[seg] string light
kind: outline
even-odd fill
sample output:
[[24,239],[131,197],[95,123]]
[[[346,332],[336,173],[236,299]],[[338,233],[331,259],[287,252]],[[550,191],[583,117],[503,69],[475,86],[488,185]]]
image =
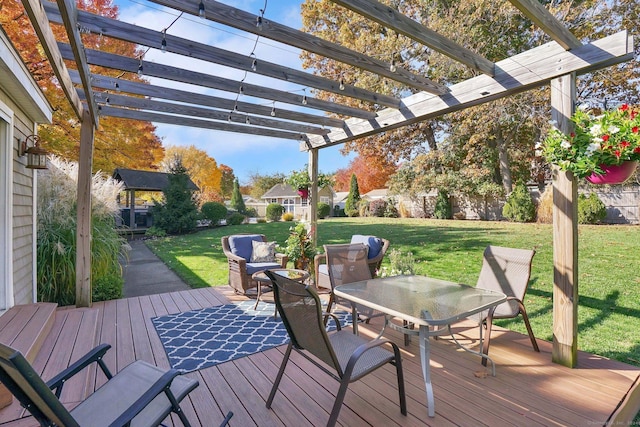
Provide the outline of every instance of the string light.
[[206,18],[205,7],[203,1],[201,0],[198,7],[199,11],[198,14],[201,19],[205,19]]
[[242,84],[241,84],[239,88],[239,94],[242,94],[240,95],[244,94],[244,88]]
[[231,123],[231,119],[232,119],[231,113],[229,114],[227,119],[228,123]]
[[142,57],[140,57],[140,61],[137,73],[139,74],[137,75],[142,75],[143,73],[143,68]]
[[303,105],[307,105],[308,103],[308,102],[305,89],[303,89],[304,95],[303,93],[302,102]]
[[394,73],[398,70],[397,69],[394,57],[393,59],[392,57],[391,61],[390,66],[389,68],[390,72]]
[[166,53],[167,42],[166,39],[166,30],[165,28],[162,32],[162,34],[161,49],[162,53]]
[[238,112],[238,106],[237,101],[234,105],[233,110],[233,112]]
[[257,69],[257,59],[253,59],[251,67],[252,71],[254,71],[254,73]]
[[110,100],[109,96],[107,96],[105,101],[105,105],[109,106],[110,104]]
[[115,90],[118,92],[120,92],[120,90],[119,83],[117,82],[115,82],[114,85]]
[[341,77],[339,85],[339,90],[343,91],[345,88],[344,81]]
[[275,103],[274,101],[270,115],[273,117],[275,117],[276,116]]
[[264,10],[262,9],[260,9],[260,15],[256,17],[256,27],[260,30],[262,30],[263,26],[263,20]]
[[249,125],[251,124],[249,116],[247,114],[245,122],[248,126]]

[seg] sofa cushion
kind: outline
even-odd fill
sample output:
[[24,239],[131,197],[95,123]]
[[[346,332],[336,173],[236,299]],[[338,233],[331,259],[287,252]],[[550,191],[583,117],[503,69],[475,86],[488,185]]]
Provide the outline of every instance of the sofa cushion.
[[234,235],[230,236],[228,240],[230,249],[233,254],[239,256],[243,258],[249,263],[253,249],[252,242],[255,241],[262,242],[263,240],[261,235],[254,234],[252,235]]
[[318,267],[318,273],[321,274],[328,275],[328,268],[327,264],[319,264]]
[[259,263],[247,263],[246,265],[247,275],[251,275],[259,271],[261,271],[269,269],[273,269],[282,268],[282,267],[279,263],[271,262],[261,262]]
[[378,256],[383,246],[382,239],[375,236],[353,235],[350,243],[362,243],[369,247],[368,254],[368,259],[374,258]]
[[252,241],[253,248],[250,260],[251,263],[270,262],[276,262],[276,242],[262,242]]

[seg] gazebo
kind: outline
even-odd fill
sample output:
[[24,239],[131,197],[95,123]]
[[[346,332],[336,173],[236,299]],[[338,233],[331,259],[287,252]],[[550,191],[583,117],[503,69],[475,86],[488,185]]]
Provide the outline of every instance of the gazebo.
[[[335,2],[421,44],[444,54],[476,70],[477,76],[448,87],[398,67],[392,72],[390,64],[213,0],[152,0],[154,3],[283,43],[354,66],[403,83],[420,91],[402,100],[272,63],[247,56],[77,10],[75,2],[60,0],[56,2],[29,0],[23,2],[58,79],[82,125],[79,160],[77,258],[77,305],[90,306],[90,259],[85,256],[90,246],[91,171],[94,133],[101,116],[112,116],[290,139],[299,142],[299,149],[309,152],[309,170],[313,181],[317,182],[319,153],[323,148],[387,131],[538,87],[550,83],[552,115],[561,130],[568,132],[575,101],[575,79],[578,75],[630,60],[634,54],[633,39],[625,31],[584,44],[536,0],[510,0],[513,6],[547,34],[553,41],[494,63],[438,34],[394,9],[375,1],[339,0]],[[93,73],[88,66],[93,65],[168,79],[236,93],[241,82],[190,70],[162,65],[84,48],[80,32],[98,34],[235,68],[242,71],[253,72],[385,106],[382,110],[375,112],[249,84],[242,85],[245,94],[291,106],[279,109],[277,118],[271,117],[271,107],[198,94],[166,87],[136,83]],[[555,172],[554,179],[554,306],[553,361],[572,367],[577,363],[577,310],[578,288],[577,261],[577,182],[571,174]],[[69,43],[56,41],[50,23],[64,24]],[[303,105],[348,119],[301,113],[293,107]],[[123,93],[110,95],[107,104],[100,91],[116,88]],[[66,69],[65,59],[76,64],[75,70]],[[311,200],[318,200],[316,185],[311,192]],[[311,220],[315,226],[317,216],[314,209]]]

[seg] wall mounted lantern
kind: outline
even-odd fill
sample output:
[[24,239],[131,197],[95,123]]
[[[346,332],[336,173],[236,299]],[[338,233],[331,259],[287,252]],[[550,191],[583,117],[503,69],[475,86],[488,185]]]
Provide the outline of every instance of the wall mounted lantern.
[[27,154],[27,168],[36,169],[47,169],[47,158],[48,152],[39,146],[40,142],[39,136],[34,134],[26,137],[23,141],[19,141],[19,156],[21,157]]

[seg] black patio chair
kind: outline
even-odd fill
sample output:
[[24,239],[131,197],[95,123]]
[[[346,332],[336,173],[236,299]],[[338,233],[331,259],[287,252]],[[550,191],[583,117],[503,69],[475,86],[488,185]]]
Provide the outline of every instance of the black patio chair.
[[[401,414],[406,415],[406,400],[400,351],[397,345],[386,339],[379,338],[370,341],[352,333],[341,329],[338,319],[332,314],[323,313],[320,300],[315,290],[307,285],[292,280],[267,270],[266,273],[272,280],[276,306],[290,338],[284,357],[266,404],[267,408],[271,406],[292,350],[294,350],[338,381],[340,385],[327,426],[335,426],[349,383],[353,382],[387,363],[395,364],[397,375]],[[324,316],[331,316],[336,324],[336,331],[327,334],[325,327]],[[388,342],[393,347],[393,353],[381,347]]]
[[[117,426],[158,426],[172,412],[177,414],[184,426],[191,426],[178,403],[199,385],[198,381],[181,375],[175,370],[164,370],[143,361],[136,361],[127,366],[116,375],[112,375],[102,359],[111,346],[107,344],[101,344],[50,380],[45,383],[20,352],[0,343],[0,380],[42,426],[86,427]],[[109,381],[70,411],[59,400],[65,382],[96,361]]]

